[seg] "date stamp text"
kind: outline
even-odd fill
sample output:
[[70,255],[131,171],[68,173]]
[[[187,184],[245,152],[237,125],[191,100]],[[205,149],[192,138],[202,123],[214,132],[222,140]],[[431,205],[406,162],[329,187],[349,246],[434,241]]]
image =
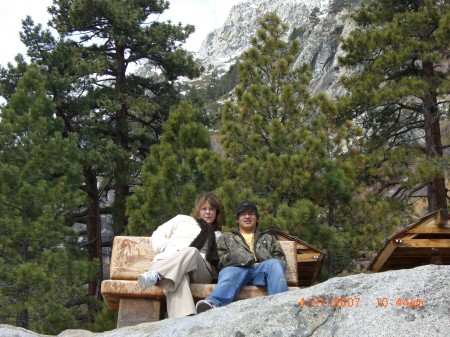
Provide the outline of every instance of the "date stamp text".
[[[299,307],[313,308],[317,309],[318,308],[357,308],[362,305],[363,301],[362,297],[319,297],[305,298],[301,297],[298,303]],[[368,304],[372,304],[377,307],[382,308],[396,307],[397,308],[417,308],[425,306],[425,301],[418,299],[411,299],[406,297],[402,298],[396,298],[392,299],[383,297],[378,297],[370,300]]]

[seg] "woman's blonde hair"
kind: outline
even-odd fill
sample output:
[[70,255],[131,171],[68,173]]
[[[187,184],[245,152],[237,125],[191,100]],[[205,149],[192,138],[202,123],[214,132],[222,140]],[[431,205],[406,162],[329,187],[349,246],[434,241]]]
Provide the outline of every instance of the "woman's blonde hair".
[[216,209],[216,216],[215,220],[213,224],[211,224],[215,226],[215,230],[221,230],[222,226],[222,205],[218,197],[212,192],[205,192],[196,197],[195,204],[195,208],[193,217],[196,219],[201,219],[200,212],[203,205],[206,201],[214,208]]

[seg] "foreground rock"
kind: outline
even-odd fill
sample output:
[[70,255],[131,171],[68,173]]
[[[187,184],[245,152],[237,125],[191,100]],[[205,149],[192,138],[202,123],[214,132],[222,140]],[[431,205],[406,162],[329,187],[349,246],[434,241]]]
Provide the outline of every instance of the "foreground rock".
[[[167,319],[159,322],[148,323],[101,333],[93,333],[83,330],[67,330],[57,336],[62,337],[127,337],[186,336],[205,337],[234,336],[238,337],[261,336],[335,336],[447,336],[450,329],[450,266],[440,266],[430,265],[412,269],[372,274],[363,274],[334,278],[315,286],[297,291],[261,298],[237,302],[193,317]],[[29,331],[0,324],[0,337],[45,337]],[[346,301],[336,300],[346,297]]]

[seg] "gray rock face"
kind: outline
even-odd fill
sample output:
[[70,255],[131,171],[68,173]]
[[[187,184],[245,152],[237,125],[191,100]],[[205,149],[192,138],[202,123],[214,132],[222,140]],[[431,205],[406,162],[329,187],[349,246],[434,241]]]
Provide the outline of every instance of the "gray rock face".
[[[315,286],[296,291],[260,298],[236,302],[224,307],[211,310],[194,317],[174,318],[152,323],[147,323],[101,333],[93,333],[82,330],[67,330],[57,336],[62,337],[138,337],[175,336],[216,337],[284,336],[288,337],[317,336],[323,337],[356,336],[447,336],[450,329],[450,266],[429,265],[412,269],[371,274],[363,274],[334,278]],[[10,326],[0,325],[0,337],[29,337],[44,336]]]
[[268,12],[276,12],[279,17],[285,22],[289,24],[291,31],[294,27],[298,27],[309,23],[308,17],[314,7],[326,13],[329,0],[246,0],[233,6],[224,24],[219,28],[209,33],[202,43],[197,56],[207,64],[219,64],[228,59],[233,58],[239,55],[248,47],[250,39],[256,32],[259,28],[259,22]]
[[329,7],[331,0],[246,0],[232,7],[229,15],[222,26],[208,34],[196,55],[206,67],[211,66],[220,71],[227,71],[231,65],[235,63],[237,57],[250,46],[250,40],[260,28],[259,22],[268,12],[276,12],[280,19],[289,26],[288,36],[295,29],[303,32],[300,37],[301,43],[301,49],[296,62],[297,66],[308,62],[313,72],[313,78],[310,89],[312,93],[325,92],[331,96],[337,96],[343,93],[343,89],[339,87],[337,81],[345,70],[340,68],[338,64],[338,57],[342,54],[340,38],[345,37],[354,27],[353,22],[348,19],[348,10],[342,10],[335,12]]

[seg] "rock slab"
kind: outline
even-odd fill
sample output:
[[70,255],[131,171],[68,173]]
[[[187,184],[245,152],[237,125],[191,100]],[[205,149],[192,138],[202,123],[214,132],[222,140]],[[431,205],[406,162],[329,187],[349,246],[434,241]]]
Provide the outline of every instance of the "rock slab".
[[[370,274],[361,274],[334,278],[312,287],[271,296],[235,302],[227,306],[211,310],[194,317],[176,318],[98,333],[81,330],[66,330],[57,337],[163,337],[172,336],[219,337],[282,336],[291,337],[316,336],[320,337],[375,336],[425,336],[429,337],[450,335],[450,266],[428,265],[411,269]],[[0,325],[0,337],[48,337],[48,335],[40,335],[26,330],[5,325]]]

